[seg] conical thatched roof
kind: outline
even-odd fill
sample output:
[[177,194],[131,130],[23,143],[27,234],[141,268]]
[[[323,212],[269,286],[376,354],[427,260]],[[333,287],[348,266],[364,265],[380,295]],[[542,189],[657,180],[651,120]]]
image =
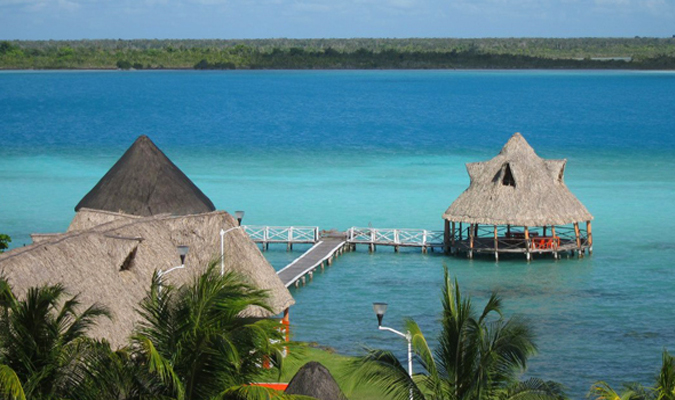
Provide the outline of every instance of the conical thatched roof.
[[125,213],[140,216],[149,216],[167,213],[173,215],[187,215],[215,211],[214,205],[179,168],[174,165],[166,156],[148,137],[143,135],[139,137],[117,162],[79,203],[75,208],[76,212],[83,208]]
[[320,363],[313,361],[307,363],[299,369],[289,383],[285,391],[286,394],[303,395],[313,397],[319,400],[347,400],[333,377],[327,369]]
[[592,220],[593,216],[588,211],[566,186],[563,179],[566,160],[546,160],[539,157],[521,134],[515,133],[496,157],[488,161],[467,164],[467,169],[471,180],[470,185],[453,203],[444,214],[443,218],[450,221],[494,225],[503,225],[507,224],[525,226],[563,225],[575,222]]
[[[167,216],[139,217],[95,210],[81,209],[73,220],[67,233],[41,236],[36,243],[0,255],[0,273],[7,278],[17,294],[22,296],[29,287],[47,284],[63,283],[71,294],[79,294],[83,305],[89,305],[96,302],[106,305],[113,313],[113,321],[102,320],[92,331],[94,337],[106,338],[116,347],[124,344],[138,318],[135,310],[149,288],[153,272],[158,269],[167,270],[181,263],[175,246],[188,244],[190,248],[185,261],[186,268],[175,270],[163,278],[166,283],[179,284],[191,280],[194,275],[203,271],[209,262],[220,257],[220,230],[238,225],[236,220],[223,211],[186,216]],[[276,315],[295,303],[292,297],[257,247],[242,230],[235,229],[225,234],[225,269],[237,271],[259,288],[269,290],[271,307]],[[257,308],[248,310],[247,315],[266,317],[270,313]]]

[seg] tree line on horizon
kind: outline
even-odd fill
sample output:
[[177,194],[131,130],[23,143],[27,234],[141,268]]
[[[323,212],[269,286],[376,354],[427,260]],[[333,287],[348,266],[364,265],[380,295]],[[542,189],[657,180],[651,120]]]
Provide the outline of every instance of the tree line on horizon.
[[167,39],[46,41],[0,41],[0,69],[258,69],[507,69],[675,69],[675,38],[585,38],[563,39],[529,38],[443,39],[302,39],[198,40],[194,39],[176,40]]

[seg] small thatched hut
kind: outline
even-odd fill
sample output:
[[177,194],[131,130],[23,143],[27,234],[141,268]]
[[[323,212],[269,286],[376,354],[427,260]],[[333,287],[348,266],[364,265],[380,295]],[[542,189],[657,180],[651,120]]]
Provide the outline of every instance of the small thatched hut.
[[[0,255],[0,273],[6,277],[19,296],[31,287],[62,282],[71,294],[79,294],[83,305],[99,303],[111,308],[113,321],[103,321],[91,332],[95,337],[106,338],[115,346],[123,346],[139,317],[135,311],[148,290],[154,270],[166,271],[181,264],[177,246],[186,244],[189,248],[183,269],[177,269],[161,278],[165,283],[182,284],[201,272],[214,260],[221,262],[221,237],[224,257],[222,263],[225,270],[238,272],[258,288],[268,290],[273,316],[283,312],[287,323],[288,308],[295,303],[289,292],[258,248],[238,226],[238,222],[225,211],[213,211],[213,204],[147,137],[141,136],[76,208],[77,212],[66,233],[33,235],[34,243]],[[247,309],[248,316],[269,317],[271,313],[259,308]]]
[[346,397],[343,393],[335,380],[328,370],[320,363],[313,361],[307,363],[299,369],[289,383],[285,391],[286,394],[310,396],[319,400],[346,400]]
[[[493,253],[498,260],[499,253],[524,253],[529,261],[532,253],[551,253],[556,257],[563,251],[577,251],[581,257],[586,249],[592,252],[591,221],[593,217],[583,205],[569,190],[564,182],[564,172],[566,160],[546,160],[539,157],[521,134],[515,133],[497,156],[487,161],[467,164],[467,170],[470,177],[470,185],[452,204],[443,215],[445,222],[445,248],[452,253],[465,252],[469,258],[475,253]],[[585,231],[580,227],[579,222],[586,222]]]

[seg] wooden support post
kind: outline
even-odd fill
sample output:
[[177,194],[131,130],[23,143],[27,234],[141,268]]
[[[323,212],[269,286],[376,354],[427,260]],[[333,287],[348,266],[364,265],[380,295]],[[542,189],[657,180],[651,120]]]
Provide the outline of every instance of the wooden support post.
[[[447,254],[449,251],[451,238],[450,237],[450,222],[449,220],[445,220],[444,225],[444,252]],[[454,227],[454,223],[453,221],[453,225]]]
[[556,237],[555,226],[554,224],[551,228],[551,232],[553,239],[552,245],[553,247],[553,253],[554,259],[558,259],[558,241]]
[[588,252],[589,250],[589,255],[592,255],[593,249],[593,240],[591,226],[591,222],[590,220],[586,222],[587,228],[588,245],[589,247]]
[[302,284],[304,287],[306,284],[306,278],[303,274],[302,278],[301,276]]
[[269,242],[265,242],[265,251],[267,251],[269,247]]
[[450,249],[451,253],[455,253],[455,236],[456,232],[455,230],[456,226],[454,221],[452,222],[451,237],[451,247]]
[[509,237],[510,237],[511,233],[510,228],[510,224],[507,224],[507,229],[506,236]]
[[285,308],[282,320],[282,324],[284,325],[285,331],[285,338],[286,342],[290,342],[290,323],[289,308]]
[[308,272],[310,279],[310,281],[313,281],[313,271],[309,271],[309,274]]
[[[422,254],[426,254],[427,252],[427,246],[422,246]],[[432,248],[433,250],[433,247]]]
[[474,240],[474,224],[471,224],[469,230],[469,239],[470,249],[467,255],[469,259],[473,258]]
[[463,231],[462,222],[460,222],[459,225],[459,240],[462,241],[463,237]]
[[494,247],[495,261],[499,261],[498,242],[498,229],[496,224],[494,227]]
[[325,267],[325,263],[323,262],[321,262],[320,265],[322,271],[324,271]]
[[292,242],[288,242],[287,245],[287,251],[292,251],[293,247],[293,246]]
[[578,257],[582,257],[583,255],[581,245],[580,231],[578,222],[574,222],[574,226],[576,241],[577,249],[578,253]]
[[547,230],[547,226],[544,225],[543,228],[543,236],[546,236]]
[[398,253],[399,251],[399,246],[397,245],[395,245],[394,248],[395,253]]
[[296,280],[295,283],[295,288],[299,288],[299,280]]
[[526,248],[526,257],[527,261],[531,261],[531,255],[530,248],[531,250],[530,242],[529,229],[526,225],[524,228],[524,233]]
[[327,261],[327,265],[330,266],[332,265],[332,256],[329,256],[326,261]]

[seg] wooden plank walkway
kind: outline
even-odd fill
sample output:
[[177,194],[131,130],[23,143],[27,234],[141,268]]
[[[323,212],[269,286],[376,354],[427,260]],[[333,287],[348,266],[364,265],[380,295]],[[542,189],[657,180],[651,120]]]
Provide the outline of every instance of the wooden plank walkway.
[[342,235],[333,237],[324,237],[310,249],[285,267],[276,273],[287,288],[293,285],[298,286],[301,280],[304,285],[306,277],[309,273],[310,279],[313,277],[313,271],[319,267],[323,267],[324,263],[330,265],[334,256],[341,253],[346,243],[345,239]]

